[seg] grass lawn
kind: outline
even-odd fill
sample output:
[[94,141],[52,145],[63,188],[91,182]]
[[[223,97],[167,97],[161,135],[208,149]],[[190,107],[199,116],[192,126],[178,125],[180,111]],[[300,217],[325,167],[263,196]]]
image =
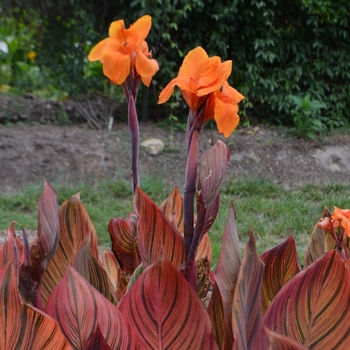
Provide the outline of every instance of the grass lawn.
[[[236,181],[228,181],[221,191],[221,204],[218,217],[210,232],[213,248],[214,258],[213,267],[216,264],[221,245],[221,239],[225,228],[229,204],[232,200],[236,208],[238,228],[242,249],[248,238],[249,232],[253,231],[256,238],[259,254],[284,240],[291,234],[295,235],[300,262],[303,263],[304,250],[311,232],[325,206],[332,210],[334,205],[341,208],[350,208],[350,184],[312,185],[305,185],[296,189],[286,189],[267,180],[261,179],[245,179]],[[126,180],[119,180],[114,182],[104,182],[71,186],[53,183],[51,184],[57,192],[59,205],[72,195],[81,191],[81,201],[85,206],[97,231],[101,244],[108,247],[110,241],[107,226],[110,219],[116,217],[126,217],[128,213],[132,211],[131,186]],[[5,230],[12,221],[16,221],[27,229],[36,229],[37,223],[37,204],[42,192],[43,186],[31,186],[24,191],[8,196],[0,196],[0,230]],[[159,205],[170,192],[172,188],[166,188],[160,179],[141,179],[141,188]]]

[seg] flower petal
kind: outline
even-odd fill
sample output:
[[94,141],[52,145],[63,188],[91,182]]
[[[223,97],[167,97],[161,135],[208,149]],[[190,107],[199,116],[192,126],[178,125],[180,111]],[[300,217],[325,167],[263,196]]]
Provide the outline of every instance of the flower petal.
[[144,41],[148,35],[149,32],[151,27],[152,22],[152,18],[148,15],[144,15],[136,21],[130,26],[130,30],[135,33],[137,34],[137,45],[138,45]]
[[158,62],[154,59],[149,59],[145,54],[141,52],[137,52],[136,54],[136,58],[135,63],[137,73],[142,77],[150,77],[154,76],[159,69],[159,67]]
[[197,80],[201,77],[200,76],[201,72],[199,68],[204,62],[208,60],[208,56],[206,52],[202,47],[199,46],[194,49],[190,51],[189,52],[184,59],[183,63],[179,71],[179,75],[183,78],[187,76],[188,77],[192,77]]
[[173,94],[175,85],[177,85],[178,80],[180,80],[177,78],[172,79],[167,85],[161,92],[159,96],[158,103],[159,104],[166,103],[164,102],[168,101],[172,94]]
[[231,133],[235,130],[239,122],[238,109],[239,111],[238,105],[228,104],[224,102],[218,98],[216,98],[215,104],[214,117],[217,124],[218,130],[220,133],[224,134],[225,137],[229,137]]
[[121,53],[110,50],[105,53],[103,60],[103,71],[106,76],[114,83],[120,85],[125,81],[128,76],[130,72],[130,63],[131,59],[129,55],[121,54]]
[[107,45],[109,40],[109,38],[106,38],[101,41],[92,48],[88,56],[88,60],[91,61],[95,61],[100,60],[103,56],[103,52]]
[[117,38],[117,34],[118,30],[126,28],[124,26],[124,20],[122,19],[120,20],[119,20],[112,22],[109,28],[109,37],[113,38]]
[[[203,96],[208,94],[221,88],[229,75],[231,74],[232,68],[232,61],[229,60],[222,63],[218,69],[218,73],[215,81],[214,79],[210,85],[208,83],[207,87],[199,88],[197,91],[197,96]],[[211,76],[214,77],[214,75]]]
[[237,104],[244,99],[244,96],[241,94],[235,89],[228,84],[227,81],[225,81],[222,87],[222,89],[220,93],[218,94],[220,95],[219,98],[224,101],[224,102],[233,104]]

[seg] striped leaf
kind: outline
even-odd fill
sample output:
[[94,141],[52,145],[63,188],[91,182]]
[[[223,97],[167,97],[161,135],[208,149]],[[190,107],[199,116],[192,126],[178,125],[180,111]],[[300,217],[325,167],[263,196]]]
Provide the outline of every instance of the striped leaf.
[[45,308],[45,312],[52,317],[57,320],[62,331],[74,349],[79,349],[83,348],[93,335],[99,325],[103,337],[111,348],[126,349],[134,349],[135,345],[131,337],[130,330],[123,316],[116,307],[95,289],[79,274],[73,268],[68,266],[67,271],[63,279],[54,290],[47,303]]
[[20,246],[21,243],[17,237],[15,236],[14,223],[12,223],[7,230],[7,237],[4,242],[0,244],[0,268],[1,268],[11,261],[14,265],[16,273],[18,273],[18,270],[21,263],[23,263],[24,256],[21,251]]
[[38,289],[41,283],[42,277],[46,269],[48,264],[55,254],[59,243],[59,224],[57,200],[55,191],[52,188],[47,182],[44,182],[44,191],[39,201],[38,216],[38,226],[37,237],[36,239],[30,248],[27,264],[23,265],[20,272],[21,277],[20,282],[20,291],[25,300],[33,304],[37,307],[42,308],[40,293],[38,293]]
[[97,235],[89,216],[85,208],[79,199],[79,194],[73,196],[62,204],[59,210],[60,233],[59,244],[57,251],[55,255],[48,265],[43,277],[41,287],[41,295],[44,306],[53,290],[62,279],[65,274],[67,267],[73,260],[77,249],[84,239],[91,233],[91,240],[90,247],[92,255],[98,259],[98,252]]
[[[350,299],[350,271],[336,251],[330,251],[312,264],[305,270],[301,272],[286,284],[276,296],[269,307],[263,319],[263,325],[272,331],[290,338],[310,349],[348,349],[350,341],[350,325],[349,321]],[[268,349],[268,342],[266,332],[261,328],[255,349]]]
[[262,312],[265,313],[269,305],[275,296],[284,285],[293,277],[300,272],[300,268],[298,260],[295,241],[293,236],[290,236],[287,240],[259,256],[265,264],[262,289]]
[[112,250],[122,270],[126,273],[131,275],[137,267],[141,262],[141,260],[138,249],[137,237],[137,233],[135,219],[134,215],[129,215],[128,219],[118,218],[113,219],[109,222],[108,229],[110,235],[112,243]]
[[209,262],[210,265],[212,261],[212,245],[208,234],[204,234],[198,247],[198,248],[195,259],[197,261],[201,259],[207,258]]
[[118,279],[119,279],[120,267],[113,253],[114,252],[112,252],[108,250],[104,250],[102,254],[102,260],[101,258],[103,268],[106,272],[109,279],[112,284],[112,285],[115,289],[117,287]]
[[231,203],[225,230],[222,242],[222,246],[215,274],[215,280],[220,290],[221,294],[224,311],[225,333],[225,345],[224,349],[232,349],[233,342],[232,321],[232,309],[233,297],[241,264],[240,251],[236,220],[236,216],[233,203]]
[[266,331],[268,338],[269,342],[269,346],[268,350],[306,350],[308,349],[301,344],[291,339],[266,329]]
[[220,349],[224,349],[224,341],[225,329],[224,314],[223,303],[221,295],[220,290],[216,282],[213,286],[212,294],[209,302],[208,309],[208,313],[211,320],[214,336],[218,344]]
[[176,186],[171,193],[163,203],[161,204],[160,209],[168,220],[173,223],[180,233],[183,234],[184,230],[184,226],[183,205],[183,197]]
[[197,203],[197,220],[194,232],[193,238],[188,257],[190,258],[195,257],[200,242],[204,234],[207,233],[213,224],[217,216],[219,208],[219,193],[223,179],[225,175],[230,154],[227,146],[221,141],[217,141],[215,145],[205,152],[202,157],[199,172]]
[[232,322],[233,333],[235,338],[234,348],[238,350],[252,349],[257,335],[258,330],[261,324],[262,317],[261,312],[261,298],[262,282],[264,266],[256,251],[256,242],[252,233],[245,248],[240,269],[233,299]]
[[[308,267],[310,265],[319,258],[329,251],[335,249],[335,243],[333,238],[321,228],[317,227],[317,224],[316,224],[310,236],[304,256],[304,267]],[[322,214],[320,220],[326,217],[330,217],[332,213],[330,212],[328,208],[325,208]]]
[[169,261],[163,252],[158,260],[145,270],[122,300],[119,308],[130,324],[132,333],[136,337],[141,349],[167,349],[171,350],[186,349],[194,350],[219,349],[211,332],[211,322],[205,308],[192,288],[173,265]]
[[162,249],[168,258],[178,270],[185,259],[185,250],[183,238],[178,231],[164,215],[154,202],[138,187],[135,192],[134,201],[135,210],[139,217],[137,237],[138,238],[139,250],[144,267],[146,267],[156,261]]
[[12,350],[13,349],[25,350],[30,349],[54,350],[72,349],[60,330],[56,321],[34,308],[26,304],[22,304],[17,287],[17,279],[14,264],[11,262],[0,270],[0,349]]
[[106,272],[99,261],[91,254],[90,247],[91,236],[89,234],[84,240],[81,245],[77,251],[73,262],[73,266],[76,271],[87,281],[96,289],[110,301],[116,304],[117,302],[115,295],[115,289],[109,279]]

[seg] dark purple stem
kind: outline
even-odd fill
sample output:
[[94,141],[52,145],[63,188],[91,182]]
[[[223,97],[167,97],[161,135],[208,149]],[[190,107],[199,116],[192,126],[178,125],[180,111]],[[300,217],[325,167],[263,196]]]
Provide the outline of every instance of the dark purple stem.
[[136,106],[136,102],[140,77],[136,74],[134,69],[132,69],[128,77],[123,85],[124,92],[128,105],[128,122],[130,137],[132,158],[131,159],[131,167],[132,185],[133,193],[134,195],[137,186],[139,186],[138,169],[139,147],[139,126],[137,113]]
[[128,122],[130,135],[131,149],[132,153],[131,164],[131,168],[133,195],[135,192],[136,188],[139,184],[138,173],[138,168],[139,146],[139,126],[134,97],[130,90],[128,101]]
[[187,258],[192,242],[193,238],[194,224],[194,199],[196,188],[197,169],[199,145],[198,144],[198,131],[196,130],[191,134],[191,138],[189,142],[189,146],[186,170],[185,180],[184,195],[184,241],[185,245],[186,257]]

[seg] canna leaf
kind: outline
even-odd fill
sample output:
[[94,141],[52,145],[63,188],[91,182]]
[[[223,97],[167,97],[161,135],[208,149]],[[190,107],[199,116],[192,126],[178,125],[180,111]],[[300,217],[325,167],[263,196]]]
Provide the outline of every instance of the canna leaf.
[[87,235],[91,234],[91,240],[90,247],[92,255],[98,260],[98,252],[97,235],[89,216],[85,208],[79,199],[79,194],[73,196],[62,204],[59,210],[60,233],[59,244],[57,251],[55,255],[48,265],[44,274],[40,290],[42,299],[44,306],[53,290],[62,279],[68,266],[73,260],[77,249]]
[[37,307],[42,309],[40,293],[38,293],[38,289],[41,283],[42,278],[48,264],[55,254],[59,243],[59,223],[57,201],[57,197],[55,192],[49,184],[45,180],[44,185],[44,191],[39,201],[38,218],[38,225],[37,236],[34,242],[30,248],[27,264],[22,267],[20,273],[20,290],[22,295],[28,302],[32,303]]
[[[336,251],[330,251],[297,275],[286,284],[276,296],[269,307],[263,319],[263,325],[272,331],[290,338],[302,344],[307,348],[314,349],[348,349],[350,340],[349,321],[350,295],[350,271]],[[268,349],[268,342],[266,332],[261,328],[259,334],[255,349]]]
[[216,144],[204,153],[202,157],[200,166],[199,175],[199,184],[198,189],[203,195],[207,209],[216,201],[217,194],[219,193],[221,187],[222,181],[225,175],[228,161],[229,161],[230,155],[228,147],[223,142],[219,140]]
[[98,325],[103,337],[111,348],[126,349],[135,349],[135,344],[133,338],[131,337],[130,330],[123,316],[116,307],[95,289],[79,274],[73,268],[69,266],[63,279],[54,290],[47,303],[45,309],[46,313],[57,320],[61,329],[74,349],[79,349],[83,348],[93,335],[96,329]]
[[145,268],[156,261],[162,249],[172,264],[173,264],[178,270],[185,259],[185,250],[183,237],[165,216],[152,200],[139,188],[137,187],[134,198],[134,203],[135,209],[139,217],[138,230],[137,235],[140,255]]
[[84,350],[112,350],[104,338],[100,330],[99,326],[98,324],[95,331],[89,340],[85,345],[83,349]]
[[264,266],[256,251],[256,242],[252,233],[245,248],[233,299],[232,320],[232,327],[235,340],[234,348],[238,350],[252,349],[262,320],[261,309],[261,298],[262,282]]
[[7,237],[4,242],[0,244],[0,268],[4,267],[9,261],[13,262],[16,271],[18,271],[19,267],[23,262],[24,256],[21,251],[19,244],[22,244],[15,235],[14,224],[12,222],[7,230]]
[[265,266],[263,277],[262,294],[262,312],[265,313],[269,305],[275,296],[284,285],[293,277],[300,272],[300,268],[298,260],[295,241],[293,236],[291,236],[282,243],[260,255],[261,260],[264,262]]
[[[304,256],[304,267],[308,267],[310,265],[319,258],[329,251],[335,249],[335,243],[333,238],[327,233],[322,229],[317,227],[317,224],[316,224],[310,236]],[[320,219],[331,216],[331,213],[328,208],[325,208],[322,214]]]
[[54,350],[72,349],[60,330],[56,321],[38,310],[26,304],[22,305],[17,286],[17,278],[15,274],[15,268],[14,263],[10,262],[0,270],[0,349],[12,350],[15,349],[24,350],[31,349]]
[[224,348],[225,323],[224,320],[224,312],[223,303],[221,295],[220,290],[216,282],[213,286],[212,294],[209,302],[208,309],[208,313],[212,324],[214,336],[218,344],[220,349]]
[[119,279],[120,267],[114,255],[111,251],[107,250],[104,250],[102,254],[102,265],[107,274],[108,277],[114,288],[118,287],[117,286],[118,280]]
[[87,281],[104,296],[111,302],[116,304],[115,289],[112,285],[108,277],[106,272],[103,268],[100,262],[92,255],[90,249],[91,237],[89,234],[84,240],[81,245],[77,251],[73,262],[73,266],[76,271]]
[[207,294],[210,287],[210,274],[211,272],[209,260],[206,256],[205,258],[197,260],[196,262],[197,282],[198,297],[201,299],[205,298]]
[[126,292],[128,292],[134,284],[139,277],[143,272],[144,271],[144,267],[142,263],[135,269],[135,270],[133,274],[131,276],[129,281],[127,285]]
[[219,288],[221,294],[224,311],[225,333],[224,349],[231,349],[234,341],[232,329],[232,311],[233,297],[241,264],[240,251],[236,220],[236,216],[233,203],[230,203],[229,212],[225,230],[222,242],[222,246],[215,274],[215,280]]
[[204,258],[207,258],[209,262],[210,265],[212,261],[212,245],[208,234],[204,234],[198,247],[198,248],[195,259],[197,261]]
[[168,220],[173,223],[180,233],[183,234],[184,230],[184,226],[183,205],[183,199],[181,194],[176,186],[166,200],[161,204],[160,209]]
[[208,232],[215,220],[217,216],[219,208],[219,193],[223,179],[225,175],[230,154],[227,146],[219,139],[213,147],[205,152],[202,157],[199,172],[197,203],[197,219],[192,242],[189,253],[189,258],[195,257],[199,244],[204,234]]
[[181,274],[169,261],[163,251],[155,263],[146,268],[130,290],[121,301],[119,309],[129,322],[132,333],[137,339],[141,349],[189,349],[194,350],[219,349],[211,333],[211,326],[210,319],[203,305],[197,295]]
[[308,349],[301,344],[291,339],[284,336],[271,331],[267,329],[265,329],[268,337],[269,343],[269,345],[268,350],[306,350]]
[[128,219],[117,218],[113,219],[109,222],[108,229],[111,237],[112,245],[112,250],[122,270],[126,273],[131,275],[137,267],[140,264],[141,260],[138,249],[136,224],[135,222],[136,220],[135,215],[129,215]]

